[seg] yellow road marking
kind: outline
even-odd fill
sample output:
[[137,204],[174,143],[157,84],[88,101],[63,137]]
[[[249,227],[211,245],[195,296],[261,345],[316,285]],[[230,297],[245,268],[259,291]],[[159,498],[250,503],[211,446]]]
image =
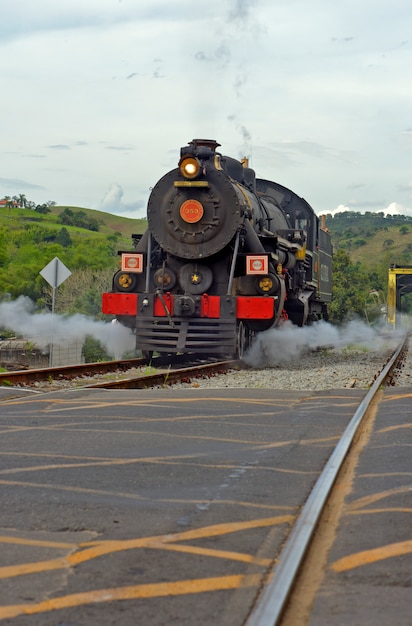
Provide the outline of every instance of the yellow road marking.
[[[384,433],[391,432],[399,430],[407,429],[411,429],[412,427],[412,423],[407,423],[409,424],[402,424],[394,425],[384,428],[381,429],[377,431],[379,434]],[[400,444],[398,443],[398,445],[402,445]]]
[[61,549],[75,549],[78,544],[72,543],[51,541],[47,540],[39,540],[20,537],[10,536],[0,536],[0,543],[38,547],[52,548]]
[[73,398],[67,399],[40,398],[18,399],[10,400],[2,403],[3,406],[30,405],[40,404],[52,410],[58,410],[49,405],[62,405],[72,409],[74,408],[78,410],[86,408],[89,410],[95,408],[101,408],[117,406],[133,406],[137,407],[174,405],[179,404],[191,404],[203,401],[207,402],[211,401],[242,404],[276,406],[283,406],[285,405],[292,406],[303,399],[299,399],[293,402],[289,399],[275,398],[271,398],[207,397],[199,396],[196,392],[196,395],[184,398],[176,398],[168,395],[163,398],[157,397],[152,399],[150,398],[134,398],[126,400],[116,400],[113,396],[110,401],[96,400],[83,400]]
[[[24,481],[14,481],[0,480],[0,485],[35,488],[62,491],[74,492],[116,497],[137,500],[149,501],[153,499],[148,496],[142,496],[138,494],[96,489],[54,484],[40,483],[36,483]],[[273,511],[277,510],[288,511],[295,511],[297,507],[273,504],[263,504],[251,502],[225,499],[206,500],[171,498],[158,498],[155,502],[179,504],[197,504],[201,505],[210,504],[214,506],[219,505],[234,505],[242,507],[259,509]]]
[[373,503],[398,494],[409,493],[411,489],[410,485],[404,486],[387,490],[357,499],[348,505],[346,513],[349,514],[359,513],[361,509],[368,506]]
[[[239,469],[239,464],[211,463],[203,463],[195,461],[200,455],[160,457],[119,458],[70,455],[47,453],[33,453],[11,452],[0,452],[0,456],[25,457],[37,457],[82,460],[84,464],[51,464],[47,465],[16,468],[11,468],[4,470],[0,470],[0,475],[12,473],[24,472],[30,469],[30,471],[37,471],[47,469],[66,468],[84,466],[88,466],[92,467],[96,464],[105,463],[116,465],[120,464],[145,463],[172,465],[179,465],[190,466],[198,468],[233,470]],[[248,465],[245,469],[248,471],[265,471],[299,475],[317,474],[317,471],[297,470],[276,467]],[[187,462],[193,459],[193,463]]]
[[149,548],[165,550],[197,555],[195,556],[206,556],[215,558],[219,558],[248,563],[261,566],[268,566],[272,563],[272,559],[266,558],[259,558],[252,555],[230,551],[203,548],[184,545],[167,544],[165,543],[152,541],[149,545]]
[[391,544],[377,548],[363,551],[344,557],[336,561],[331,565],[331,569],[336,572],[341,572],[349,570],[386,559],[404,555],[412,552],[412,540],[407,540],[407,541]]
[[0,567],[0,579],[9,579],[15,577],[37,573],[43,573],[43,572],[61,569],[68,569],[69,565],[68,561],[63,557],[55,559],[51,559],[47,561],[43,561],[7,566]]
[[399,393],[391,395],[384,395],[382,402],[391,402],[402,399],[407,398],[412,398],[412,393],[408,392],[406,393]]
[[118,541],[109,541],[105,542],[93,541],[83,543],[78,547],[85,548],[80,552],[70,555],[68,559],[71,565],[75,565],[96,558],[105,554],[120,551],[145,547],[152,541],[161,541],[167,543],[220,536],[251,529],[268,527],[283,524],[288,524],[294,521],[294,516],[290,515],[285,515],[266,518],[262,518],[254,520],[214,525],[163,536],[147,538],[142,538]]
[[[266,559],[258,559],[253,556],[235,552],[210,549],[194,546],[169,546],[179,542],[219,536],[252,529],[292,523],[294,519],[293,514],[266,518],[208,526],[172,534],[123,540],[93,541],[82,542],[76,547],[78,551],[70,554],[63,558],[58,558],[40,562],[28,563],[10,566],[0,567],[0,578],[8,578],[57,569],[66,569],[94,559],[104,555],[127,550],[138,549],[173,549],[177,551],[206,555],[217,558],[222,558],[262,565],[267,565]],[[37,541],[21,539],[21,543],[29,545],[40,545]],[[58,543],[46,542],[47,547],[61,547]],[[5,537],[6,541],[13,543],[18,541],[13,537],[9,538]],[[68,544],[69,549],[73,549],[72,544]]]
[[260,582],[260,575],[234,575],[230,576],[183,580],[172,582],[147,584],[97,590],[58,597],[35,604],[21,604],[0,607],[0,619],[12,618],[21,615],[29,615],[94,603],[110,602],[124,600],[173,596],[228,590],[244,587],[257,586]]

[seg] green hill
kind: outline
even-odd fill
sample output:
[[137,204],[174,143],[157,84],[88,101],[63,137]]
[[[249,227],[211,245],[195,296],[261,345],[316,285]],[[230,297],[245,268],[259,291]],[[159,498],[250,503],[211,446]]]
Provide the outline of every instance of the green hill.
[[[370,322],[378,321],[385,315],[388,284],[388,271],[391,265],[404,266],[412,266],[412,217],[393,215],[386,216],[382,213],[368,213],[362,214],[350,211],[327,217],[326,224],[331,233],[334,250],[333,269],[333,288],[332,292],[333,300],[329,308],[331,319],[336,322],[344,321],[354,315]],[[405,313],[412,310],[412,294],[404,294],[402,301],[402,309]]]
[[[30,297],[39,308],[50,307],[52,290],[39,273],[56,255],[72,272],[71,277],[60,286],[56,311],[62,313],[83,313],[96,318],[101,317],[101,293],[111,288],[112,277],[119,265],[118,251],[132,248],[131,235],[145,232],[147,223],[145,219],[131,219],[82,207],[44,206],[35,209],[0,206],[0,300],[15,299],[22,295]],[[353,313],[370,317],[370,293],[378,293],[380,307],[386,300],[388,270],[391,264],[412,266],[412,218],[404,216],[386,216],[382,213],[347,212],[327,216],[326,225],[331,233],[335,255],[333,275],[334,287],[334,303],[330,308],[332,320],[342,320]]]
[[78,312],[99,317],[101,292],[110,289],[112,276],[118,267],[119,260],[118,249],[132,249],[131,235],[145,232],[146,220],[136,220],[80,207],[55,206],[43,207],[39,209],[0,206],[0,301],[6,299],[15,299],[21,295],[29,296],[39,307],[50,306],[51,290],[39,273],[56,255],[71,271],[72,275],[59,289],[59,312],[74,313]]
[[[45,214],[39,213],[34,210],[25,208],[7,208],[0,205],[0,229],[5,229],[13,231],[17,231],[23,228],[27,230],[30,225],[37,225],[42,229],[59,230],[63,225],[59,219],[60,214],[65,210],[69,209],[75,213],[82,212],[91,219],[97,220],[99,228],[97,232],[97,239],[118,233],[126,240],[130,241],[131,234],[143,232],[146,227],[146,220],[142,219],[135,220],[128,218],[95,210],[80,207],[52,206],[48,207],[50,212]],[[76,227],[69,227],[71,232],[75,232]]]
[[363,214],[350,211],[327,216],[326,227],[330,230],[335,251],[341,249],[346,251],[354,263],[359,262],[366,271],[387,271],[391,264],[404,265],[412,265],[412,217],[395,215],[385,217],[384,213],[377,213],[367,212]]

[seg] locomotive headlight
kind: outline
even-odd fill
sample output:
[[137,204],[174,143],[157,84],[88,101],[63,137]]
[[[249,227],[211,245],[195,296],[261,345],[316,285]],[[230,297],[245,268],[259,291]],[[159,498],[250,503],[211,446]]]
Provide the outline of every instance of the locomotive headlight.
[[130,292],[135,290],[137,282],[137,275],[133,273],[128,273],[123,271],[119,271],[113,278],[113,287],[115,291],[124,292]]
[[270,292],[273,288],[273,283],[272,279],[268,276],[263,276],[258,282],[259,288],[261,292],[266,293]]
[[256,276],[255,282],[255,286],[258,293],[262,295],[273,295],[279,292],[280,284],[279,278],[273,273],[269,273],[266,275]]
[[181,173],[186,179],[193,179],[199,176],[201,169],[201,165],[199,161],[195,157],[188,155],[181,157],[178,165]]
[[119,287],[126,289],[131,285],[132,281],[132,279],[130,275],[126,273],[122,273],[119,277],[118,279]]

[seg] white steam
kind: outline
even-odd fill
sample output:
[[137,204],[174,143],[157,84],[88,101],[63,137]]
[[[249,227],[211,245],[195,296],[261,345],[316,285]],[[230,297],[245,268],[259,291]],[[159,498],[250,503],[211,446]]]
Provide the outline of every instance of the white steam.
[[64,316],[50,313],[51,312],[34,313],[34,302],[27,297],[21,296],[17,300],[0,303],[0,328],[8,329],[33,341],[40,347],[46,346],[51,343],[58,345],[62,345],[72,341],[83,341],[88,335],[100,341],[108,353],[116,359],[120,359],[135,344],[130,329],[118,324],[113,324],[94,320],[83,315]]
[[310,326],[298,327],[287,321],[279,327],[260,333],[244,359],[251,367],[267,367],[279,365],[294,359],[311,350],[326,348],[341,348],[354,344],[361,347],[375,349],[396,341],[395,332],[372,327],[360,321],[352,321],[341,327],[334,326],[324,321],[319,321]]

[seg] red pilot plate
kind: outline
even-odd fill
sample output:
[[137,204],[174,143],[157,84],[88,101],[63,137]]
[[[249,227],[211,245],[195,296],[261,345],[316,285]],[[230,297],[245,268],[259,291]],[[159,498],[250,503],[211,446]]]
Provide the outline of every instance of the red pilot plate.
[[121,270],[129,272],[143,272],[143,254],[131,253],[123,253],[121,257]]

